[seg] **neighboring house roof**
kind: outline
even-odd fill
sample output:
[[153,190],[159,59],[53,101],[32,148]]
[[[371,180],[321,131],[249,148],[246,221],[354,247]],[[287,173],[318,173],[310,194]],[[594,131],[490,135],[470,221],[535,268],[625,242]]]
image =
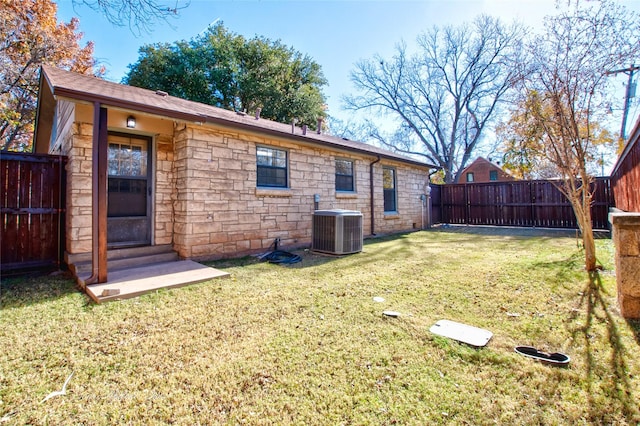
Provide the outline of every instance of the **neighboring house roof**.
[[435,168],[435,166],[371,145],[308,130],[305,135],[299,126],[293,134],[291,124],[280,123],[239,112],[231,111],[208,105],[171,96],[165,93],[111,82],[92,76],[75,73],[49,66],[43,65],[41,71],[36,128],[36,148],[48,146],[54,119],[53,109],[57,98],[64,98],[84,102],[97,102],[105,106],[163,116],[182,121],[217,124],[242,128],[306,142],[398,161],[428,168]]
[[477,157],[473,162],[463,169],[458,178],[458,182],[465,182],[465,177],[468,172],[484,174],[484,179],[479,179],[475,182],[483,182],[489,180],[489,171],[494,170],[498,172],[498,180],[516,180],[510,174],[506,172],[499,166],[488,160],[483,157]]

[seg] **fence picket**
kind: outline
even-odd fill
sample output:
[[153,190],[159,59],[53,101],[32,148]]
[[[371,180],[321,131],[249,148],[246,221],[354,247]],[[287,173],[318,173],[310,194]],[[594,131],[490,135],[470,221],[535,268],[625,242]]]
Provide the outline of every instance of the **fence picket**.
[[[432,202],[432,217],[435,223],[531,227],[568,228],[577,230],[578,226],[571,204],[552,181],[536,180],[532,181],[518,181],[432,185],[432,201],[437,197],[437,202]],[[608,229],[608,209],[614,205],[609,178],[595,178],[593,185],[592,221],[594,229]]]
[[60,228],[63,224],[64,199],[60,199],[60,184],[64,185],[64,168],[65,158],[45,155],[31,155],[8,153],[3,152],[0,156],[0,209],[2,223],[0,239],[0,270],[4,272],[42,266],[58,266],[61,261],[61,247],[65,246],[59,239],[64,235]]

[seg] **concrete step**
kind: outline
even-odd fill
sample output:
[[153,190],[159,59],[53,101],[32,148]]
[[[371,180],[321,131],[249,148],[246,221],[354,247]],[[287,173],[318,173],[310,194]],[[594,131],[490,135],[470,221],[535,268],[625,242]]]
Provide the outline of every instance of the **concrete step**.
[[229,273],[222,271],[188,260],[181,260],[172,262],[121,270],[109,273],[108,283],[86,285],[85,289],[87,293],[95,302],[100,303],[108,301],[126,299],[162,289],[174,288],[207,281],[218,278],[229,277]]
[[[146,246],[127,248],[112,249],[107,251],[107,267],[108,271],[113,271],[135,267],[157,264],[179,260],[177,253],[174,252],[171,245],[158,245],[154,246]],[[81,254],[66,255],[66,260],[71,272],[77,277],[87,277],[91,275],[92,267],[91,253],[83,253]]]
[[[168,253],[163,253],[141,256],[109,259],[107,263],[107,271],[113,271],[151,265],[175,261],[179,260],[177,253],[173,252]],[[69,265],[70,269],[76,276],[87,275],[91,275],[92,269],[92,262],[89,260]]]
[[[107,253],[108,260],[144,256],[173,252],[173,247],[169,244],[165,245],[143,246],[138,247],[109,249]],[[65,261],[68,265],[75,264],[82,262],[91,262],[91,253],[69,254],[65,253]]]

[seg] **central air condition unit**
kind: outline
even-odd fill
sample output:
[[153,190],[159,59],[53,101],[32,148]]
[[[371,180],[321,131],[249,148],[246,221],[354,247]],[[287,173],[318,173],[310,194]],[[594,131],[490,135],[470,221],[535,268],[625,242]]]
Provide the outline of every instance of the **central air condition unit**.
[[334,254],[348,254],[362,251],[363,242],[362,217],[361,212],[357,211],[343,210],[338,209],[334,210],[316,210],[313,215],[312,234],[312,251]]

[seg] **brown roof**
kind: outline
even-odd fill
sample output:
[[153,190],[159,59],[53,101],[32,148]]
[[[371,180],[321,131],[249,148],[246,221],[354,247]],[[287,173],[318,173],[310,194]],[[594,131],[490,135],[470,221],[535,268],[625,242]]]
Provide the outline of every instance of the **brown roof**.
[[[433,169],[435,166],[371,145],[360,142],[348,140],[325,134],[320,134],[310,130],[303,136],[301,127],[297,127],[293,134],[291,124],[280,123],[246,114],[227,110],[196,102],[170,96],[165,93],[111,82],[96,77],[75,73],[49,66],[43,65],[41,75],[37,122],[52,119],[54,113],[45,110],[52,107],[54,99],[59,97],[88,102],[97,102],[105,106],[169,117],[174,119],[202,123],[211,123],[243,128],[306,142],[398,161]],[[44,135],[36,135],[36,144],[40,145],[38,140],[45,139]]]

